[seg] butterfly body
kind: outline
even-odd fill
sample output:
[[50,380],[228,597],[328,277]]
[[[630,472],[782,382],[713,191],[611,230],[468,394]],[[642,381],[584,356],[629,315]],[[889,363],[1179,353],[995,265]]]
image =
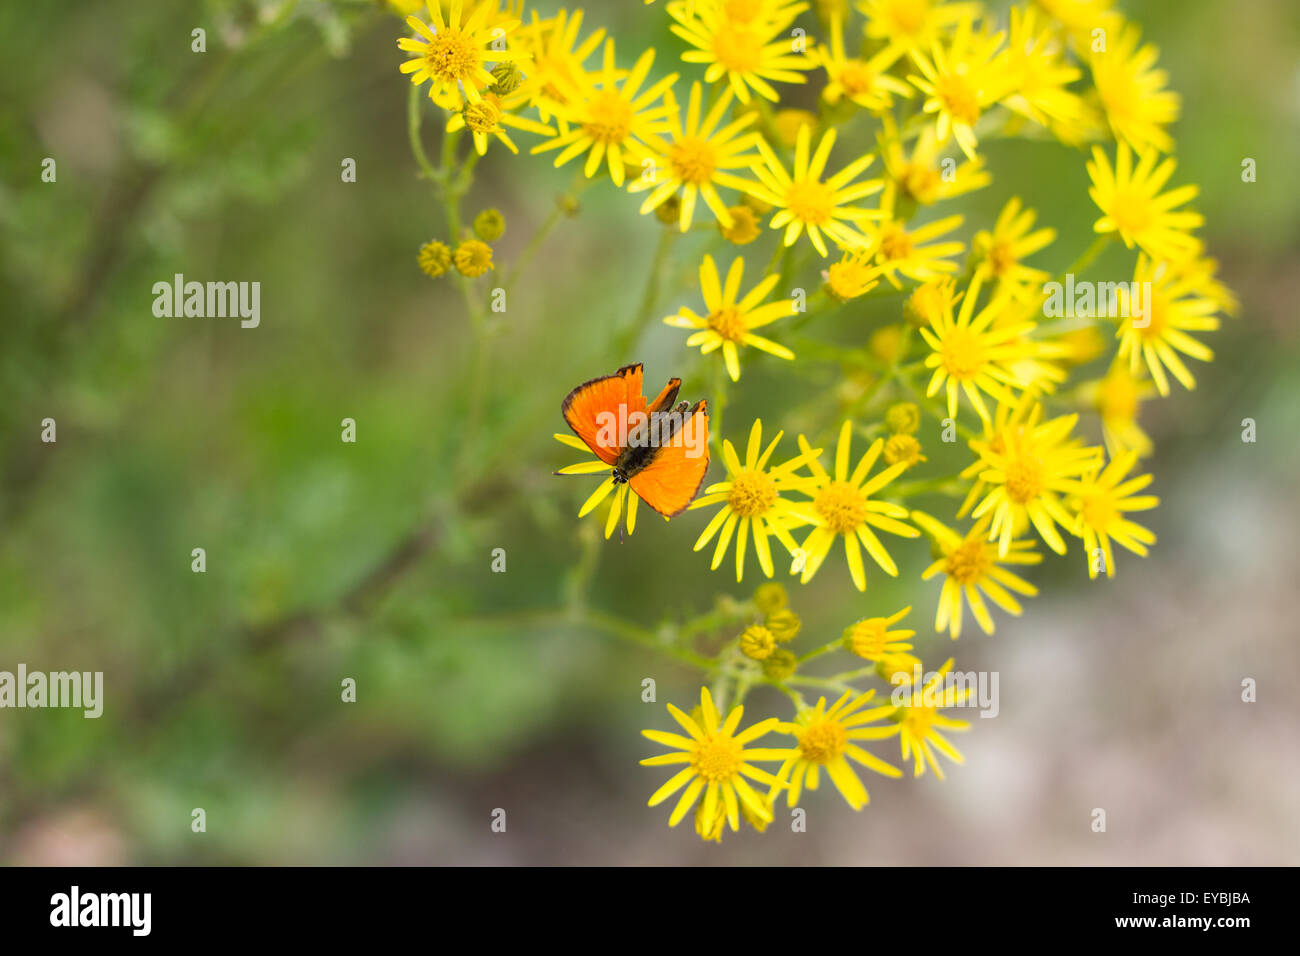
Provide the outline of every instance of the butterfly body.
[[632,491],[658,512],[670,518],[684,510],[699,492],[708,469],[707,432],[707,409],[705,401],[674,403],[681,385],[680,379],[672,378],[653,401],[647,402],[642,393],[642,365],[636,364],[579,385],[565,398],[561,410],[571,429],[599,459],[610,465],[610,477],[615,484],[630,484]]

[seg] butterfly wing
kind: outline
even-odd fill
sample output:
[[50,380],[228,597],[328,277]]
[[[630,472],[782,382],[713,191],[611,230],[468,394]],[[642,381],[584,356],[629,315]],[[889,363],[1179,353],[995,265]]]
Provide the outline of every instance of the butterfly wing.
[[664,388],[654,400],[648,404],[646,410],[648,414],[661,413],[671,408],[676,399],[681,383],[681,378],[671,378]]
[[700,401],[686,413],[684,422],[671,439],[657,448],[649,463],[631,477],[629,484],[633,491],[653,509],[667,517],[672,517],[684,511],[702,488],[709,465],[708,445],[708,419],[706,402]]
[[646,412],[646,402],[642,392],[642,365],[638,363],[620,368],[614,374],[593,379],[572,390],[562,403],[562,414],[573,432],[604,462],[613,465],[622,450],[616,441],[611,441],[602,413],[613,414],[623,421],[634,412]]

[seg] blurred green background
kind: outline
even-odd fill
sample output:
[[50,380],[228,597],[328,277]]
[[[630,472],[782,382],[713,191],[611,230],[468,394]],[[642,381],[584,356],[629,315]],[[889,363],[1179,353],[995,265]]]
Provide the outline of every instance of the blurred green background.
[[[630,539],[605,541],[575,512],[590,485],[550,473],[578,457],[555,443],[561,398],[578,382],[640,360],[651,384],[681,374],[685,396],[706,396],[711,369],[657,318],[699,298],[694,272],[716,235],[695,231],[673,245],[652,318],[623,352],[612,345],[635,318],[662,227],[606,182],[591,187],[523,269],[504,312],[487,319],[482,391],[474,389],[476,347],[456,288],[415,268],[419,244],[447,235],[440,208],[410,155],[397,19],[372,3],[272,2],[6,4],[0,11],[0,274],[0,669],[104,671],[106,708],[98,721],[70,711],[0,710],[0,860],[9,863],[1296,863],[1298,855],[1297,676],[1297,303],[1300,299],[1300,17],[1291,1],[1127,3],[1183,97],[1176,182],[1198,182],[1209,247],[1244,308],[1208,340],[1219,359],[1196,369],[1199,389],[1147,405],[1142,422],[1156,440],[1157,547],[1145,562],[1122,553],[1117,579],[1089,584],[1077,546],[1033,575],[1044,593],[990,638],[972,630],[955,645],[929,630],[939,587],[916,577],[930,559],[922,545],[895,547],[901,578],[875,573],[860,596],[838,556],[792,598],[811,648],[858,618],[911,604],[923,659],[1001,672],[1002,714],[958,739],[968,761],[947,779],[868,780],[873,804],[854,815],[830,789],[808,799],[810,832],[728,835],[721,849],[643,805],[664,774],[635,764],[653,750],[637,730],[668,725],[663,702],[697,698],[697,676],[591,628],[566,625],[558,612],[582,585],[593,609],[649,630],[749,593],[761,581],[752,561],[743,587],[690,548],[707,515],[643,521]],[[1005,140],[986,145],[994,185],[959,201],[966,240],[1017,193],[1061,236],[1035,263],[1060,271],[1092,238],[1083,155],[1052,143]],[[838,425],[839,363],[750,361],[725,410],[725,434],[740,441],[753,417],[826,444]],[[493,276],[511,269],[575,171],[493,146],[462,209],[501,208],[509,223]],[[234,319],[156,319],[151,285],[178,272],[197,280],[261,281],[261,328],[244,331]],[[648,43],[660,50],[656,69],[693,75],[659,5],[596,0],[586,23],[610,28],[625,66]],[[811,319],[799,335],[858,348],[898,307],[890,300]],[[785,699],[755,692],[749,710],[789,716]],[[744,250],[755,281],[772,248],[767,236]],[[1108,808],[1110,833],[1089,832],[1092,807]],[[1242,678],[1259,680],[1259,703],[1239,703]],[[657,679],[659,703],[641,702],[642,678]],[[1258,443],[1240,442],[1242,418],[1257,420]],[[1241,158],[1257,159],[1258,182],[1241,182]],[[207,28],[208,53],[190,52],[195,26]],[[422,133],[432,153],[440,136],[431,110]],[[57,445],[39,441],[45,417],[57,419]],[[490,573],[492,548],[506,549],[508,572]],[[357,703],[340,702],[342,678],[357,680]],[[207,573],[190,572],[194,547],[207,549]],[[357,420],[357,444],[339,441],[345,417]],[[40,181],[43,158],[57,159],[57,183]],[[207,833],[190,832],[194,807],[206,809]],[[496,807],[509,813],[505,835],[489,830]],[[357,182],[340,181],[343,158],[356,159]]]

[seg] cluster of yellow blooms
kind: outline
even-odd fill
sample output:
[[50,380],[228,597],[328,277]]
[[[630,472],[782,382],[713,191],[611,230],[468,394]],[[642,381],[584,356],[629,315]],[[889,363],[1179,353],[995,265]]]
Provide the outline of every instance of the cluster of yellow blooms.
[[[613,38],[600,29],[584,32],[582,10],[525,18],[521,0],[428,0],[427,19],[409,15],[402,68],[448,115],[447,131],[469,130],[480,155],[496,140],[516,154],[518,133],[538,137],[530,149],[642,197],[639,210],[686,232],[701,215],[716,221],[718,247],[749,245],[767,228],[779,231],[772,263],[744,289],[746,265],[739,254],[722,271],[711,254],[698,267],[703,309],[683,308],[665,319],[737,382],[747,347],[793,361],[777,323],[873,295],[906,294],[896,320],[870,336],[870,379],[851,404],[857,420],[843,420],[831,462],[801,434],[793,458],[774,457],[782,432],[765,442],[761,422],[753,421],[743,459],[730,440],[720,442],[725,478],[706,487],[691,508],[718,508],[694,544],[720,567],[733,543],[736,580],[741,581],[750,541],[764,576],[775,575],[772,537],[784,548],[801,583],[809,582],[840,543],[854,586],[865,591],[870,564],[895,577],[900,571],[881,537],[928,538],[935,558],[921,578],[943,577],[934,626],[958,638],[966,606],[984,632],[995,628],[987,602],[1014,616],[1035,588],[1008,568],[1041,562],[1036,539],[1063,555],[1068,537],[1081,539],[1089,576],[1115,574],[1114,544],[1143,556],[1156,537],[1129,514],[1157,506],[1148,475],[1131,474],[1153,447],[1138,423],[1141,402],[1196,383],[1183,357],[1209,361],[1213,353],[1195,334],[1212,331],[1237,305],[1195,233],[1204,220],[1186,206],[1198,193],[1193,184],[1168,187],[1176,166],[1169,129],[1181,109],[1153,46],[1106,0],[1037,0],[1012,5],[1004,21],[976,0],[671,0],[662,6],[682,44],[683,72],[652,78],[653,48],[620,65]],[[743,816],[761,831],[781,789],[792,805],[823,768],[855,810],[867,797],[847,759],[889,776],[900,772],[860,746],[897,733],[919,772],[939,753],[961,759],[939,732],[966,726],[936,712],[961,702],[866,707],[872,691],[806,706],[794,688],[800,659],[779,645],[794,635],[769,621],[752,625],[724,649],[695,715],[668,708],[687,735],[645,731],[675,752],[644,762],[686,766],[650,799],[652,806],[685,788],[670,822],[696,807],[697,830],[710,839]],[[927,213],[994,180],[979,144],[993,137],[1053,139],[1081,152],[1098,216],[1092,244],[1059,280],[1083,270],[1115,239],[1133,253],[1132,281],[1112,283],[1113,299],[1053,310],[1050,274],[1029,262],[1058,237],[1016,196],[967,245],[956,237],[964,216]],[[874,676],[894,679],[912,631],[889,631],[902,613],[855,624],[839,646],[872,662]],[[970,466],[945,478],[897,481],[927,459],[919,436],[924,414],[967,443]],[[790,694],[798,709],[793,721],[766,720],[740,731],[741,700],[750,686],[764,682]],[[945,483],[964,499],[949,524],[904,503]],[[822,286],[803,304],[773,293],[810,259],[821,269]],[[636,500],[622,486],[604,522],[607,538],[626,516],[632,532]],[[819,86],[816,110],[785,108],[779,89]],[[748,747],[770,731],[794,736],[793,750]],[[1100,419],[1097,444],[1080,435],[1080,411]],[[874,130],[874,152],[836,149]],[[447,246],[420,255],[445,272]],[[581,509],[587,515],[607,498],[608,481]],[[854,432],[871,442],[856,462],[850,453]],[[730,688],[735,707],[724,717],[717,707]],[[1104,372],[1083,371],[1110,355]],[[563,472],[595,472],[589,461]]]
[[496,209],[487,209],[478,214],[473,223],[473,237],[461,239],[454,249],[446,243],[435,239],[421,246],[418,256],[418,262],[422,271],[432,278],[440,277],[453,268],[466,278],[476,278],[495,268],[490,243],[501,238],[505,230],[504,216]]

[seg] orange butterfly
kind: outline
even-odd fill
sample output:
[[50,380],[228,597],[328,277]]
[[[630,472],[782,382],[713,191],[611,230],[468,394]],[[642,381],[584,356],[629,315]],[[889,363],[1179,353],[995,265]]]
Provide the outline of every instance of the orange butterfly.
[[705,400],[691,406],[685,401],[673,407],[682,380],[674,377],[651,403],[642,394],[642,367],[640,363],[619,368],[614,374],[590,380],[572,390],[562,403],[562,414],[570,427],[595,455],[611,467],[615,485],[624,483],[653,509],[668,518],[682,513],[703,487],[708,465],[708,418]]

